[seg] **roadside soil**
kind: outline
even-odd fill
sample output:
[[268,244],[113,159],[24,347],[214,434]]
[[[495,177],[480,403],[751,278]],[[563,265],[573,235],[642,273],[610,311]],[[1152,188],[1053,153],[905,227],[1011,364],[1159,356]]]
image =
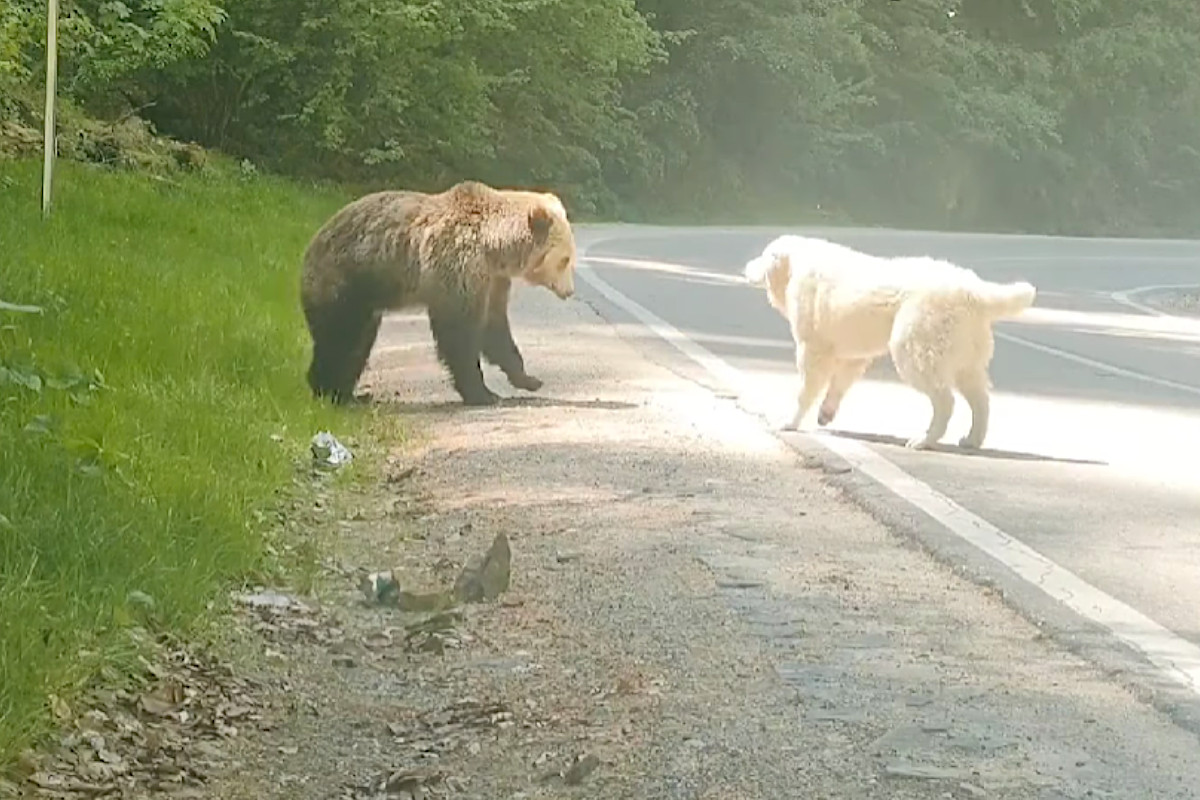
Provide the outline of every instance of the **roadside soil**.
[[1190,316],[1200,316],[1200,288],[1166,290],[1147,294],[1144,299],[1150,305],[1168,314],[1180,314]]
[[[527,288],[515,297],[514,326],[531,372],[546,381],[539,394],[517,393],[491,368],[485,373],[492,389],[515,398],[493,409],[462,409],[437,364],[421,317],[388,319],[365,381],[376,403],[405,418],[416,437],[393,452],[380,479],[350,492],[318,487],[293,520],[329,556],[310,594],[283,587],[238,610],[239,625],[219,664],[182,654],[164,671],[181,677],[181,693],[167,692],[155,722],[127,696],[91,727],[124,770],[106,778],[124,797],[283,798],[807,798],[1200,798],[1200,748],[1195,738],[1047,638],[991,594],[896,537],[824,482],[826,465],[799,456],[738,407],[646,358],[635,336],[603,322],[581,302],[564,303]],[[358,585],[367,573],[393,569],[401,589],[420,595],[448,589],[471,556],[484,553],[502,533],[512,553],[507,587],[495,600],[415,612],[368,601]],[[73,744],[87,763],[105,763],[82,727]],[[83,797],[60,786],[33,791],[23,783],[18,796]],[[44,784],[60,762],[30,760]],[[158,732],[157,763],[144,733],[157,725]]]

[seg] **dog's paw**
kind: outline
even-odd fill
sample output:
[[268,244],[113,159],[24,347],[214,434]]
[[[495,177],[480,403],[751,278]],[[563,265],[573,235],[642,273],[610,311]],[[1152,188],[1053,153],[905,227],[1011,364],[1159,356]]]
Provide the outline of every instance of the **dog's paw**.
[[799,420],[793,415],[789,415],[785,417],[778,417],[773,420],[771,424],[773,429],[780,432],[795,432],[800,430]]
[[822,406],[819,411],[817,419],[818,425],[822,427],[826,426],[832,422],[836,415],[838,409],[827,409],[826,407]]
[[923,450],[932,449],[935,443],[928,440],[923,436],[910,438],[905,444],[906,449],[918,450]]
[[982,445],[982,437],[974,437],[967,435],[959,440],[959,446],[964,449],[979,449]]

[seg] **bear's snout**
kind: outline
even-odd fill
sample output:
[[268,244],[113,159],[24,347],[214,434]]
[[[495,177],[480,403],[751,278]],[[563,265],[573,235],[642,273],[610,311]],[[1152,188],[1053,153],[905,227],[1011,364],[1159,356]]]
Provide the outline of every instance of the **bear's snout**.
[[549,287],[559,299],[566,300],[573,296],[575,291],[573,270],[567,269],[558,275],[550,283]]

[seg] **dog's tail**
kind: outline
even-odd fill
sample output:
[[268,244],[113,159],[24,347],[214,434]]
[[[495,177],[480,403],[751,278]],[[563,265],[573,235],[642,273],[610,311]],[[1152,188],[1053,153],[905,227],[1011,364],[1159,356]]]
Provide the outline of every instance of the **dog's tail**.
[[1036,288],[1031,284],[1024,281],[1002,284],[986,282],[975,290],[983,307],[992,318],[997,319],[1017,316],[1033,304],[1036,296]]

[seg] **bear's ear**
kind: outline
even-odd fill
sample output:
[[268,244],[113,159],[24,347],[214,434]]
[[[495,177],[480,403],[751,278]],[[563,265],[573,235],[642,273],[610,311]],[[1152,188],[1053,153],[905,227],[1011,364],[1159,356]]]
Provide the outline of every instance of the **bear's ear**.
[[551,211],[544,206],[538,205],[530,210],[528,220],[530,229],[535,243],[540,245],[546,240],[553,222],[553,216]]

